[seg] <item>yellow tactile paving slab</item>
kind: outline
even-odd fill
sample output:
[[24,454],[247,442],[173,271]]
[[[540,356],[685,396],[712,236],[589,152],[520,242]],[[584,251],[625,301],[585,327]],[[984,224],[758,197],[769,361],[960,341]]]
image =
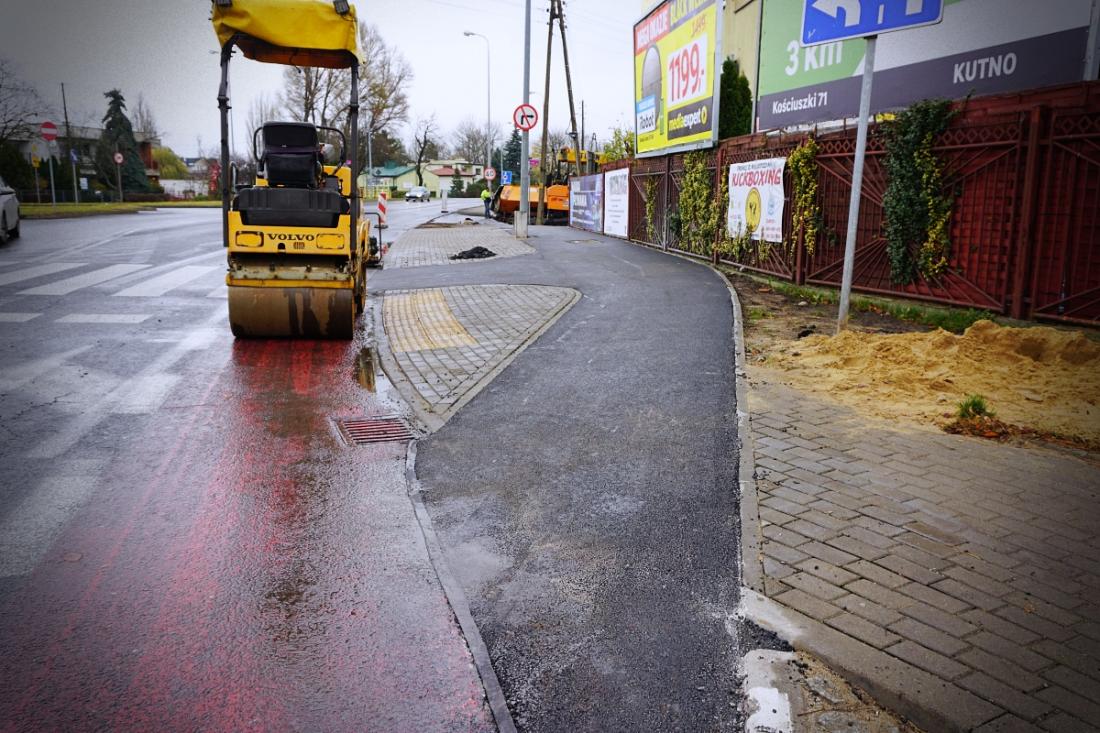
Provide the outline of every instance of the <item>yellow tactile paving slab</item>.
[[384,300],[384,316],[386,325],[393,330],[388,335],[394,353],[402,353],[478,345],[477,341],[456,318],[440,289],[428,289],[413,292],[389,295]]

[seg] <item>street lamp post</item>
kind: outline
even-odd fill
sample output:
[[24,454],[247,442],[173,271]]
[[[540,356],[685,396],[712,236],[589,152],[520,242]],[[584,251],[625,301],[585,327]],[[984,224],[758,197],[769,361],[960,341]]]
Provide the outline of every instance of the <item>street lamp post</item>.
[[[486,168],[492,167],[492,157],[491,153],[492,147],[491,118],[491,58],[490,43],[488,38],[482,34],[469,31],[464,31],[464,36],[468,37],[475,36],[482,38],[486,42],[487,60],[487,116],[486,139],[487,150],[486,159]],[[488,187],[492,190],[492,182],[487,180]]]

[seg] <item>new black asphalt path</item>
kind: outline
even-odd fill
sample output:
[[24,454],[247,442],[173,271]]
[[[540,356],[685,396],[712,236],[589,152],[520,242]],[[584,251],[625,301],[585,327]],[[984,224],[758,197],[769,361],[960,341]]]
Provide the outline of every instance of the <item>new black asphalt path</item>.
[[371,275],[368,285],[374,296],[387,289],[497,283],[569,286],[584,297],[449,422],[419,445],[416,472],[450,567],[463,586],[519,729],[536,731],[700,731],[741,729],[736,663],[748,641],[734,613],[739,598],[737,456],[733,316],[729,291],[720,277],[704,266],[636,245],[566,228],[532,227],[534,255],[464,265],[387,270]]

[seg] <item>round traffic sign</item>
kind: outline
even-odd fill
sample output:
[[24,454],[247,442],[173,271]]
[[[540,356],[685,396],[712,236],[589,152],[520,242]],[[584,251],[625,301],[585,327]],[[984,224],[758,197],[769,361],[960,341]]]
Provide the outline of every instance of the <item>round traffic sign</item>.
[[113,157],[115,164],[121,165],[124,160],[124,155],[120,152],[116,152]]
[[529,131],[535,127],[538,121],[538,114],[535,108],[529,104],[521,104],[515,110],[513,116],[514,123],[517,128],[524,131]]
[[51,121],[44,121],[40,128],[41,137],[47,141],[54,141],[57,137],[58,131],[56,126]]
[[491,181],[495,179],[497,174],[495,168],[491,167],[487,167],[484,171],[484,176],[486,180]]

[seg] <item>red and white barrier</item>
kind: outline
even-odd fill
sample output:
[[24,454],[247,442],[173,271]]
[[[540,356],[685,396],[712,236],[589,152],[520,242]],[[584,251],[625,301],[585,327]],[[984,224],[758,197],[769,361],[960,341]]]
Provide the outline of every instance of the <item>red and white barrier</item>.
[[377,208],[379,216],[379,228],[382,229],[387,227],[386,219],[387,215],[387,206],[388,192],[381,190],[378,193]]

